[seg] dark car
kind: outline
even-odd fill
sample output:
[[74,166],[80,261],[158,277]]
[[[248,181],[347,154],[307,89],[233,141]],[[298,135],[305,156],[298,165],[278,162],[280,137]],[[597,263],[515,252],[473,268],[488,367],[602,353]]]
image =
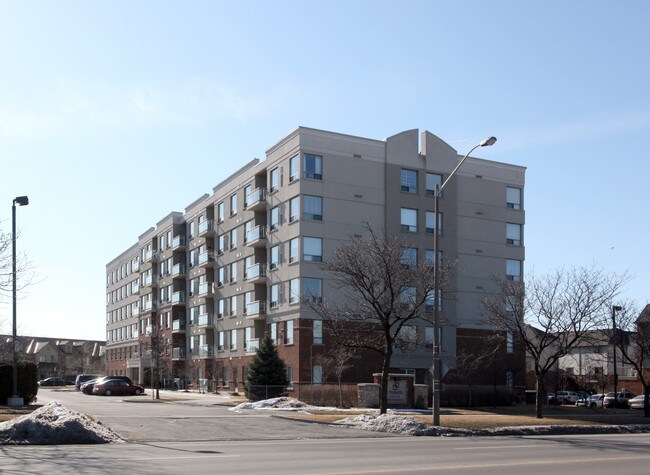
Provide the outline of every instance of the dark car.
[[74,383],[67,381],[62,378],[56,377],[51,377],[38,381],[38,385],[41,386],[63,386],[70,385],[74,384]]
[[82,385],[87,382],[91,380],[96,379],[100,377],[99,375],[87,374],[81,374],[76,376],[75,382],[75,386],[77,390],[80,390]]
[[132,380],[126,376],[105,376],[95,379],[91,379],[93,380],[88,381],[81,386],[81,391],[86,394],[93,394],[93,389],[96,384],[101,383],[108,380],[119,380],[124,381],[130,384],[133,384]]
[[104,395],[108,396],[115,395],[139,395],[144,393],[144,387],[121,380],[115,379],[108,379],[103,381],[95,383],[92,393],[96,395]]

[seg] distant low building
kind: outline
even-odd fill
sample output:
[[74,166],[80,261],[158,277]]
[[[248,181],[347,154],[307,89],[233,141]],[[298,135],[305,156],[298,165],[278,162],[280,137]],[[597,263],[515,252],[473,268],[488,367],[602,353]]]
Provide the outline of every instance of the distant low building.
[[[42,379],[54,376],[71,379],[78,374],[88,373],[97,374],[105,372],[105,350],[106,342],[98,340],[81,340],[26,336],[18,336],[16,349],[19,361],[32,361],[38,366],[38,378]],[[0,335],[0,363],[12,363],[12,335]]]

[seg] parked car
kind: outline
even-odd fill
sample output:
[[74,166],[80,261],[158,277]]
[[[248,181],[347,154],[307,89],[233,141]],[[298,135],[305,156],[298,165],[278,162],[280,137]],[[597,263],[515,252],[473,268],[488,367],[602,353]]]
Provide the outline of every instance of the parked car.
[[80,390],[83,383],[87,382],[93,379],[96,379],[100,377],[99,375],[87,374],[81,374],[76,376],[75,383],[75,389]]
[[599,394],[594,394],[582,399],[579,399],[576,403],[577,406],[584,406],[592,408],[604,408],[603,402],[605,395],[604,393],[597,393]]
[[95,383],[92,393],[96,395],[104,395],[108,396],[115,395],[139,395],[144,393],[144,388],[141,386],[132,384],[122,380],[112,379],[109,379]]
[[628,401],[629,407],[633,409],[644,409],[644,395],[638,395]]
[[63,386],[75,384],[62,378],[58,377],[51,377],[38,381],[37,385],[42,386]]
[[548,404],[574,404],[578,401],[578,396],[576,392],[570,391],[557,391],[559,392],[549,394],[548,399]]
[[615,399],[615,393],[611,392],[607,393],[603,400],[604,407],[610,408],[614,407],[616,399],[617,407],[621,407],[625,408],[628,407],[628,401],[634,397],[635,395],[626,390],[622,390],[624,391],[619,392],[617,397]]
[[93,380],[88,381],[81,386],[81,391],[86,394],[93,394],[93,389],[95,384],[103,382],[107,380],[121,380],[126,382],[130,384],[133,384],[132,380],[126,376],[105,376],[95,379],[91,379]]

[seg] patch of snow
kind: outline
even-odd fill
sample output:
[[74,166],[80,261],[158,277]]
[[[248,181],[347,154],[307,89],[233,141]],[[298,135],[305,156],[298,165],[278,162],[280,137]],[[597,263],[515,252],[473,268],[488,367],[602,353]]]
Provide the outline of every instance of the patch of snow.
[[118,442],[123,442],[122,438],[109,428],[83,414],[65,408],[57,401],[53,401],[32,412],[0,424],[0,444],[30,444],[39,445],[62,444],[92,444]]
[[314,408],[294,398],[286,397],[279,397],[253,402],[248,402],[242,403],[230,409],[231,411],[252,410],[270,410],[293,411],[303,411],[308,408]]

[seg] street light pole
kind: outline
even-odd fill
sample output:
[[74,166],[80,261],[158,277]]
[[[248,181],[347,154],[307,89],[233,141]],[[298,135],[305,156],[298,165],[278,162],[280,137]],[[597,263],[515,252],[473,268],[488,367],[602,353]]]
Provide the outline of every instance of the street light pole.
[[616,408],[618,404],[618,396],[617,387],[618,383],[617,362],[617,349],[618,337],[616,321],[616,312],[622,310],[622,306],[612,306],[612,313],[613,335],[612,341],[613,343],[613,362],[614,384],[614,408]]
[[439,201],[439,197],[444,188],[472,152],[479,147],[490,146],[498,140],[494,137],[489,137],[472,148],[461,160],[440,186],[436,186],[434,193],[434,238],[433,242],[434,288],[434,319],[433,352],[433,400],[432,409],[434,426],[440,426],[440,390],[442,375],[440,344],[441,334],[440,311],[439,307],[440,301],[440,280],[439,271],[440,266],[438,246],[438,237],[440,229],[438,217]]
[[8,406],[22,406],[24,402],[23,398],[18,394],[17,381],[17,316],[16,318],[17,310],[16,297],[17,291],[16,276],[17,272],[16,259],[16,205],[25,206],[29,204],[29,200],[27,196],[19,196],[14,199],[12,203],[12,293],[13,323],[12,342],[13,382],[12,395],[8,400]]

